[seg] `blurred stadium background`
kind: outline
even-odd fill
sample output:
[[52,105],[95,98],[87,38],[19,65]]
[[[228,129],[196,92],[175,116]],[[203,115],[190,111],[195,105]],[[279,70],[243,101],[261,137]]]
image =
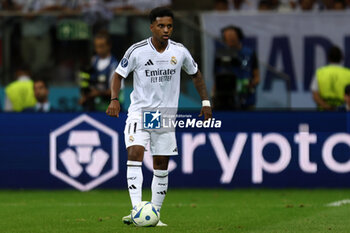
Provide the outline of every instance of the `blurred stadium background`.
[[[123,1],[111,0],[49,1],[1,0],[0,18],[0,232],[126,232],[136,230],[121,225],[120,220],[130,209],[126,186],[126,155],[123,132],[132,84],[132,77],[125,80],[123,92],[123,111],[119,119],[113,119],[105,115],[103,102],[94,102],[94,111],[80,104],[84,89],[84,74],[91,75],[91,60],[95,54],[94,37],[101,32],[108,33],[111,39],[111,53],[119,62],[128,47],[134,43],[151,36],[147,14],[153,7],[161,5],[171,6],[175,13],[175,27],[172,39],[183,44],[188,48],[204,74],[208,90],[212,95],[214,85],[225,88],[215,90],[216,96],[231,91],[236,96],[238,81],[237,76],[226,83],[217,82],[217,77],[225,77],[216,72],[225,61],[218,52],[223,43],[221,29],[230,25],[239,26],[244,33],[243,45],[256,52],[260,81],[254,90],[256,102],[247,109],[234,104],[214,111],[214,118],[223,122],[221,128],[178,128],[177,135],[179,156],[172,159],[170,165],[170,189],[164,207],[164,220],[170,225],[169,229],[154,229],[158,232],[350,232],[348,217],[350,213],[350,125],[348,109],[342,97],[337,106],[323,110],[314,103],[311,84],[317,70],[327,64],[327,53],[332,46],[337,46],[343,53],[342,67],[350,67],[350,1],[344,0],[237,0],[195,0]],[[19,89],[6,94],[6,89],[20,76],[19,71],[28,70],[27,76],[33,80],[43,80],[48,88],[48,98],[52,111],[41,113],[35,106],[36,100],[27,108],[15,109],[16,103],[8,104],[11,95],[18,103],[23,92]],[[201,102],[190,78],[184,73],[181,81],[180,114],[197,117]],[[151,156],[146,152],[144,164],[144,189],[149,190],[152,174]],[[223,55],[234,60],[238,54],[229,52]],[[350,77],[345,75],[344,84],[350,84]],[[145,190],[145,197],[149,198],[149,192]],[[347,95],[342,90],[340,96]]]

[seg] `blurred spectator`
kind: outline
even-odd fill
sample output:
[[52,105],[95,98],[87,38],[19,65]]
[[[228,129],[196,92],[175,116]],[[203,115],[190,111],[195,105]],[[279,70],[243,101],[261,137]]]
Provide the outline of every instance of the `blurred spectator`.
[[258,6],[258,10],[261,11],[268,11],[272,10],[271,5],[269,0],[260,0]]
[[39,13],[53,11],[59,11],[67,9],[63,5],[61,0],[12,0],[13,3],[18,6],[24,12],[30,12]]
[[109,35],[106,31],[101,31],[95,36],[94,41],[94,47],[96,54],[93,58],[91,66],[91,71],[89,72],[85,69],[85,76],[81,75],[82,81],[81,79],[82,96],[80,100],[80,103],[83,107],[85,111],[105,111],[107,108],[110,101],[110,81],[115,70],[118,64],[117,60],[111,53],[111,39]]
[[36,102],[33,89],[33,82],[30,77],[30,72],[27,66],[24,65],[17,68],[15,72],[15,76],[16,80],[8,85],[5,89],[6,97],[5,107],[5,111],[13,111],[20,112],[27,108],[35,106]]
[[275,7],[278,12],[289,12],[295,10],[297,6],[297,0],[282,0],[278,1],[275,1]]
[[232,0],[231,2],[233,10],[241,10],[242,7],[245,2],[244,0]]
[[350,84],[346,86],[345,89],[344,94],[344,98],[345,104],[338,108],[338,111],[350,111]]
[[83,8],[88,7],[90,2],[94,2],[96,1],[82,0],[60,0],[62,1],[62,5],[68,10],[73,11],[81,11]]
[[299,0],[299,9],[302,11],[308,11],[317,10],[317,5],[315,0]]
[[321,9],[324,10],[332,10],[334,7],[334,0],[322,0],[321,3]]
[[15,2],[12,0],[0,0],[0,7],[1,7],[0,9],[3,10],[13,11],[20,10],[21,6],[20,6]]
[[214,10],[217,11],[228,11],[229,9],[229,5],[228,0],[215,0],[214,5]]
[[344,91],[346,85],[350,84],[350,70],[342,66],[341,62],[343,58],[342,51],[338,47],[334,46],[329,49],[328,54],[328,60],[329,64],[325,66],[318,69],[314,78],[311,84],[311,90],[313,94],[313,98],[318,107],[322,110],[334,110],[338,107],[343,104],[344,100]]
[[238,27],[230,25],[222,29],[222,39],[224,43],[224,46],[218,47],[216,52],[215,65],[215,83],[213,91],[214,103],[214,108],[221,110],[241,109],[246,110],[254,108],[255,102],[255,89],[259,82],[259,74],[258,63],[256,54],[252,49],[247,47],[242,44],[244,37],[242,30]]
[[49,96],[49,90],[48,85],[46,81],[39,79],[41,80],[35,80],[34,83],[34,94],[37,101],[37,103],[33,109],[36,112],[49,112],[53,111],[48,98]]
[[281,4],[279,0],[269,0],[270,4],[271,11],[272,10],[278,10],[278,9],[280,5]]
[[333,10],[345,10],[346,8],[346,4],[345,0],[334,0]]
[[288,3],[290,8],[294,10],[296,9],[298,4],[298,0],[289,0]]
[[255,0],[229,0],[229,10],[244,11],[252,11],[252,10],[256,11],[257,9],[257,1]]
[[[119,12],[127,10],[130,11],[134,11],[143,13],[148,12],[157,7],[170,7],[172,4],[172,0],[105,0],[105,5],[106,3],[107,8],[118,14]],[[144,17],[135,17],[131,19],[131,23],[133,26],[130,33],[133,35],[133,40],[137,41],[149,37],[149,30],[144,30],[149,28],[149,19]]]
[[113,9],[114,11],[129,10],[134,10],[138,11],[145,12],[152,10],[153,8],[160,7],[170,7],[172,4],[172,0],[105,0],[104,3],[109,9]]
[[54,63],[52,53],[52,39],[50,34],[52,28],[55,24],[55,20],[53,16],[46,16],[36,15],[45,12],[58,11],[66,9],[62,4],[60,0],[12,0],[19,8],[23,13],[28,13],[28,14],[21,23],[20,52],[21,58],[25,63],[30,65],[30,68],[33,74],[37,74],[43,70],[46,70],[52,67]]
[[106,4],[107,1],[101,0],[80,0],[78,9],[79,8],[83,14],[86,22],[94,26],[93,31],[95,33],[103,29],[106,29],[109,22],[113,17],[113,13],[111,9],[110,10]]

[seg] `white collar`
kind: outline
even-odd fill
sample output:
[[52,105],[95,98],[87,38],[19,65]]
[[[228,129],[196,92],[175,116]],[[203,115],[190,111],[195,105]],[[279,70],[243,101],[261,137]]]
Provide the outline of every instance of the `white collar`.
[[110,61],[112,56],[110,55],[104,58],[99,57],[100,60],[103,61]]
[[31,80],[29,76],[25,75],[22,75],[18,77],[18,81],[30,81]]
[[38,111],[41,109],[42,106],[43,112],[49,112],[50,110],[50,104],[49,102],[41,103],[38,102],[35,107],[35,110]]

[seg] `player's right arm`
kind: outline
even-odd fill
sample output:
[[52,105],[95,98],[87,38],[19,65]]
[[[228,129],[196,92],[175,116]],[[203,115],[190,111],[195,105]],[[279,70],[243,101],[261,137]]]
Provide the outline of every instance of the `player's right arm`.
[[115,117],[119,117],[120,108],[119,95],[121,84],[123,77],[121,76],[116,72],[114,72],[113,77],[111,83],[111,101],[106,111],[106,113],[110,116]]
[[132,46],[126,51],[126,52],[123,58],[118,65],[113,75],[111,82],[111,101],[106,111],[106,113],[110,116],[115,117],[119,117],[120,107],[119,99],[119,94],[121,86],[121,83],[123,78],[127,78],[130,72],[132,72],[135,68],[135,53],[133,53],[133,52],[137,46],[136,44]]

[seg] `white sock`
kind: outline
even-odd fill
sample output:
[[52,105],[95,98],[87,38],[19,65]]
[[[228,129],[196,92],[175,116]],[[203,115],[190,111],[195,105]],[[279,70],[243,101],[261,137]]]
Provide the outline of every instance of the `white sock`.
[[168,189],[168,171],[166,170],[154,170],[154,174],[152,182],[152,203],[160,210],[166,194]]
[[142,185],[143,181],[142,166],[142,162],[136,161],[132,161],[128,160],[127,163],[127,181],[129,193],[131,201],[133,207],[142,201]]

